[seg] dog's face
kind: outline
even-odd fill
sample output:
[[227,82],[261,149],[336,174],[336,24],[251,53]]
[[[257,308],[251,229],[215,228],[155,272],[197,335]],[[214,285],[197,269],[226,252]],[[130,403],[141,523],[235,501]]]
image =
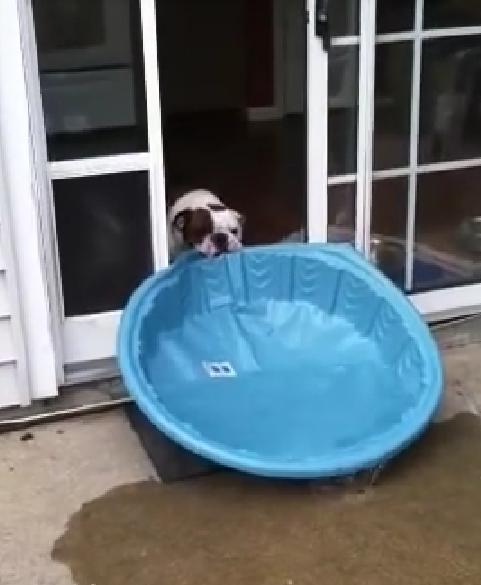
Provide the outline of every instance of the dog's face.
[[173,221],[174,227],[182,236],[184,244],[197,250],[203,254],[210,257],[237,250],[242,247],[242,240],[243,218],[239,213],[220,204],[207,204],[206,206],[192,209],[188,208],[177,214]]

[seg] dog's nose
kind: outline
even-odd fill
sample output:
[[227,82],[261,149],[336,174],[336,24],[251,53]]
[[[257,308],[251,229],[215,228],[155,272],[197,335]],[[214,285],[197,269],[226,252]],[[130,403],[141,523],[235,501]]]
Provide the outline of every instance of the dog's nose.
[[228,247],[228,237],[226,233],[218,232],[212,234],[211,239],[213,243],[216,247],[219,252],[222,252],[227,251]]

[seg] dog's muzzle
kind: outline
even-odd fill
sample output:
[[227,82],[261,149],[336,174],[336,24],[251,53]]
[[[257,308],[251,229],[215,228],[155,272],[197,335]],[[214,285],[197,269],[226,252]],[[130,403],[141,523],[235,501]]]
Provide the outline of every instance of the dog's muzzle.
[[218,254],[224,253],[228,251],[229,243],[229,238],[227,234],[222,232],[218,232],[211,235],[211,240],[215,247]]

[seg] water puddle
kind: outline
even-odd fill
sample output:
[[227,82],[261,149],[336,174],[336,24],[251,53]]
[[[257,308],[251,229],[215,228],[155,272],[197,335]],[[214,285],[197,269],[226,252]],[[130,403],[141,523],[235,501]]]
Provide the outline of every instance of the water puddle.
[[80,585],[319,585],[407,585],[446,584],[479,585],[481,581],[481,423],[473,415],[460,415],[451,421],[433,426],[424,438],[386,471],[377,487],[369,489],[318,490],[307,484],[270,482],[233,474],[221,473],[199,479],[166,486],[153,482],[122,486],[87,504],[71,518],[66,531],[55,544],[52,557],[70,566],[74,580]]

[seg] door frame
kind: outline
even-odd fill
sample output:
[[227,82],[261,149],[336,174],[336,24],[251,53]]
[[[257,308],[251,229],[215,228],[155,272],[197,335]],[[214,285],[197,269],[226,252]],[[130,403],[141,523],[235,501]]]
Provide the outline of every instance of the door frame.
[[[135,170],[146,170],[150,172],[151,214],[155,268],[167,266],[167,240],[163,153],[156,42],[155,0],[140,0],[149,134],[149,152],[101,157],[72,161],[47,163],[42,107],[30,0],[3,0],[2,8],[9,18],[0,20],[0,34],[7,34],[11,42],[9,87],[16,100],[9,125],[3,132],[7,138],[3,149],[7,167],[16,179],[9,194],[14,220],[15,251],[19,258],[19,286],[26,333],[28,358],[34,398],[55,394],[57,384],[83,379],[89,372],[65,375],[66,367],[88,363],[93,376],[99,376],[98,362],[107,360],[103,373],[113,373],[112,344],[101,344],[104,338],[114,339],[120,310],[101,314],[107,337],[99,336],[98,316],[73,317],[65,329],[54,222],[51,181],[81,176],[89,176]],[[327,241],[328,223],[328,186],[349,181],[356,183],[356,249],[367,255],[369,246],[372,178],[381,178],[382,172],[372,172],[372,124],[374,113],[374,68],[375,40],[375,0],[361,0],[361,28],[359,37],[333,38],[333,46],[359,43],[359,103],[357,172],[354,176],[328,178],[327,167],[328,97],[328,57],[314,31],[315,0],[306,0],[308,22],[307,47],[308,94],[307,125],[308,160],[307,229],[309,242]],[[413,295],[409,298],[428,320],[481,311],[481,283]],[[410,192],[408,237],[413,255],[415,192]],[[98,345],[81,345],[84,336],[99,340]],[[420,51],[414,50],[415,68],[420,66]],[[406,177],[413,167],[401,170]],[[420,91],[413,82],[413,94]],[[67,341],[73,351],[65,351]],[[12,149],[15,140],[19,145]]]
[[22,110],[29,123],[29,148],[34,162],[32,172],[35,182],[36,197],[39,203],[37,210],[37,220],[42,248],[41,268],[48,287],[48,300],[46,304],[50,319],[50,332],[57,369],[57,384],[73,383],[90,379],[90,370],[96,378],[100,370],[107,375],[115,372],[114,352],[116,332],[122,311],[113,311],[65,318],[64,311],[54,214],[52,182],[80,177],[96,176],[133,171],[145,171],[149,173],[149,200],[153,259],[155,270],[166,266],[168,262],[162,133],[157,56],[155,9],[155,0],[138,0],[142,33],[142,47],[144,66],[148,136],[148,151],[144,152],[47,162],[46,137],[42,105],[31,0],[7,0],[17,5],[19,33],[22,51],[22,65],[28,109]]
[[18,317],[21,321],[25,348],[25,374],[19,382],[26,383],[25,394],[20,401],[27,403],[29,399],[40,399],[55,395],[63,371],[59,366],[55,340],[55,330],[50,309],[51,293],[48,287],[48,279],[44,261],[44,241],[40,221],[40,208],[42,203],[39,196],[37,169],[32,141],[31,114],[25,69],[25,56],[28,49],[24,44],[23,30],[24,4],[19,0],[4,0],[0,5],[0,101],[0,151],[7,190],[4,194],[10,213],[10,227],[12,243],[12,258],[15,264],[17,280]]
[[[322,243],[327,241],[328,219],[328,175],[327,171],[328,153],[328,97],[327,93],[328,81],[328,54],[324,49],[323,42],[315,33],[315,17],[316,0],[307,0],[306,4],[307,8],[307,88],[306,93],[307,107],[307,237],[309,242]],[[318,193],[324,196],[314,196]]]

